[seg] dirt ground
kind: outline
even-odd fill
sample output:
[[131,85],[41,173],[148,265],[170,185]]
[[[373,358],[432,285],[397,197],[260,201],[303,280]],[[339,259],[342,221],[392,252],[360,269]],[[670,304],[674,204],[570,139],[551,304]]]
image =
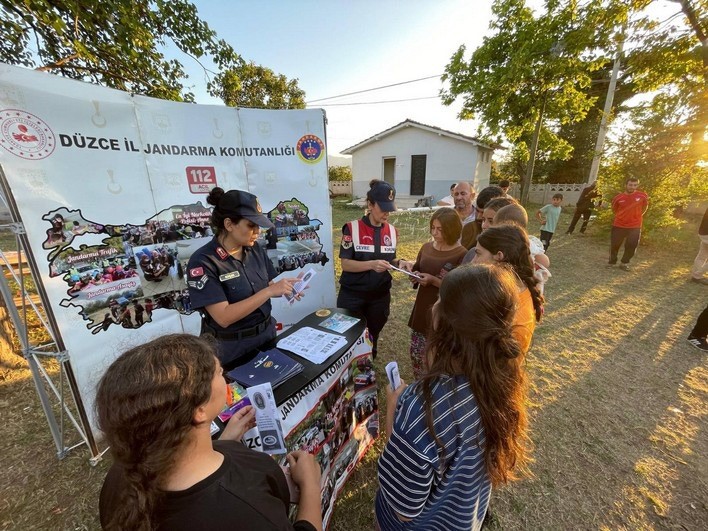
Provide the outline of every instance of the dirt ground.
[[[527,359],[531,388],[529,402],[534,450],[533,476],[493,493],[491,529],[641,529],[703,530],[708,520],[708,422],[708,357],[686,343],[686,336],[708,300],[708,287],[689,282],[688,271],[698,249],[695,218],[678,231],[661,235],[641,246],[630,273],[605,269],[608,243],[598,227],[591,227],[589,236],[563,236],[571,215],[565,212],[549,252],[553,277],[548,283],[546,311]],[[97,497],[110,457],[91,467],[86,449],[77,449],[59,461],[25,361],[15,354],[0,357],[0,529],[98,529]],[[340,494],[330,529],[338,531],[373,529],[373,500],[377,486],[376,461],[384,442],[381,437]],[[388,360],[398,360],[403,378],[410,380],[407,321],[415,294],[405,279],[396,277],[390,321],[383,332],[376,367],[381,373]],[[400,256],[411,260],[427,237],[427,217],[404,215],[393,219],[401,234]],[[360,216],[360,211],[337,206],[334,211],[335,235],[343,222]]]

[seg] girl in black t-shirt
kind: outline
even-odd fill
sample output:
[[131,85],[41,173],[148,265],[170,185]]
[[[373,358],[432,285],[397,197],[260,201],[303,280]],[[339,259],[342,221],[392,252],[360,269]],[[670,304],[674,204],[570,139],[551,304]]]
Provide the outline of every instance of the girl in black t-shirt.
[[174,334],[159,338],[127,351],[112,364],[99,383],[96,404],[99,424],[115,457],[100,494],[100,518],[103,529],[138,530],[163,529],[178,530],[207,529],[298,530],[321,529],[320,469],[313,455],[303,452],[293,452],[287,456],[292,478],[301,491],[297,521],[293,526],[288,519],[290,494],[283,471],[270,456],[249,449],[239,442],[244,433],[255,425],[255,412],[250,406],[237,412],[227,425],[219,441],[211,442],[210,423],[225,405],[227,389],[220,365],[209,342],[187,334]]

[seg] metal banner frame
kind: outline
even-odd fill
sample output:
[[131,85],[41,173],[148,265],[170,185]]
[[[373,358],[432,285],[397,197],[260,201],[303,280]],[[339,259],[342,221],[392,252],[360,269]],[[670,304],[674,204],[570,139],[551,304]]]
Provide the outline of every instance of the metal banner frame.
[[[11,223],[0,225],[0,230],[12,232],[16,237],[17,271],[13,268],[5,250],[0,250],[0,294],[5,302],[7,310],[20,342],[20,353],[27,362],[45,416],[56,448],[58,458],[63,459],[71,450],[86,444],[91,454],[90,464],[98,463],[103,453],[99,449],[92,433],[67,351],[49,312],[45,314],[33,300],[25,284],[26,275],[23,257],[26,258],[29,276],[37,289],[41,305],[48,308],[48,300],[40,282],[38,269],[30,248],[16,206],[9,201],[8,186],[2,166],[0,166],[0,198],[10,212]],[[31,344],[29,337],[29,317],[32,313],[38,318],[40,325],[50,338],[48,342],[40,344]],[[59,374],[53,378],[45,366],[51,360],[55,360],[59,369]],[[9,280],[14,281],[19,288],[20,304],[16,306]],[[80,441],[67,442],[72,427],[78,435]]]

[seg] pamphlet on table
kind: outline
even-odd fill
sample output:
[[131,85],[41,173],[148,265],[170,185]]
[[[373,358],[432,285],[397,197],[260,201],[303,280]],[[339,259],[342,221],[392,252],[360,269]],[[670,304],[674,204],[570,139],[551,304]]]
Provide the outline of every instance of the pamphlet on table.
[[359,319],[339,313],[333,313],[330,317],[321,322],[318,326],[325,328],[340,334],[345,332],[359,322]]
[[292,352],[297,355],[302,357],[315,364],[320,364],[327,360],[333,353],[347,345],[347,339],[343,336],[334,334],[315,329],[311,327],[302,327],[286,337],[279,340],[277,344],[278,348]]

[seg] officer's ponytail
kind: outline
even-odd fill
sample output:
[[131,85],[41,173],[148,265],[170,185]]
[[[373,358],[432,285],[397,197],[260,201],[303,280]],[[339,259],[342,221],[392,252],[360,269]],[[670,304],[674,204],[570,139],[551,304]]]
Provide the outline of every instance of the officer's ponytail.
[[218,236],[223,229],[225,220],[229,217],[222,211],[218,207],[219,202],[225,194],[225,190],[219,187],[214,187],[209,193],[206,199],[207,203],[214,206],[210,222],[215,235]]
[[366,198],[370,205],[376,204],[377,201],[373,198],[372,191],[375,185],[378,183],[383,182],[379,179],[372,179],[369,183],[370,188],[367,192]]

